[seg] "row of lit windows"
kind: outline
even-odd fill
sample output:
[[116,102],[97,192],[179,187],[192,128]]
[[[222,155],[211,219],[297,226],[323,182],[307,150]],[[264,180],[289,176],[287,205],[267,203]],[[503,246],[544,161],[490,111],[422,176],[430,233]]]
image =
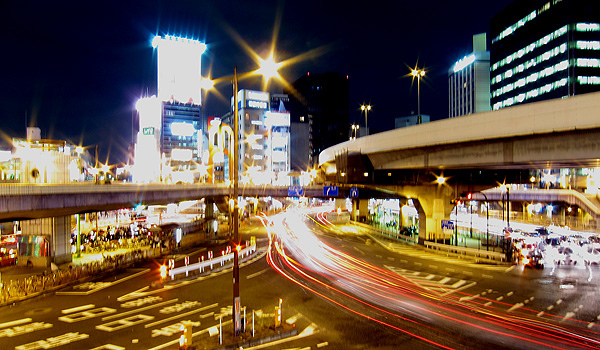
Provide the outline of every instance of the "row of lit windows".
[[545,84],[545,85],[538,88],[535,88],[525,93],[522,93],[514,97],[510,97],[502,101],[497,102],[493,106],[493,110],[497,110],[501,108],[509,107],[517,103],[521,103],[529,99],[534,98],[552,91],[558,89],[567,85],[568,80],[567,78],[563,78],[559,80],[552,83]]
[[[493,64],[491,68],[491,72],[507,64],[509,64],[515,59],[521,58],[524,55],[534,50],[567,33],[568,28],[566,25],[521,49],[501,60]],[[574,25],[574,29],[579,32],[600,31],[600,23],[578,23]],[[600,41],[577,41],[575,44],[575,48],[579,49],[600,50]]]
[[542,54],[523,63],[518,65],[511,69],[509,69],[502,74],[497,75],[491,79],[491,84],[500,83],[504,78],[509,78],[516,74],[520,73],[533,67],[542,62],[561,54],[565,53],[567,49],[567,45],[564,43]]
[[563,35],[567,33],[567,27],[566,25],[536,41],[532,43],[512,54],[503,59],[498,62],[494,63],[491,70],[493,71],[507,64],[509,64],[515,59],[521,58],[521,57],[537,48],[538,48]]
[[492,91],[492,97],[496,97],[511,91],[515,88],[519,88],[531,83],[533,83],[540,79],[544,78],[558,72],[560,72],[568,68],[568,60],[564,60],[552,66],[546,68],[538,72],[533,73],[516,81],[517,82],[507,84],[498,89]]
[[526,16],[518,21],[518,22],[508,27],[500,33],[497,37],[492,40],[492,43],[495,43],[497,41],[501,40],[514,32],[514,31],[523,26],[528,22],[536,18],[538,12],[534,10]]
[[[548,67],[538,72],[533,73],[526,77],[518,80],[516,82],[507,84],[498,89],[492,91],[492,97],[496,97],[509,92],[514,89],[522,87],[530,83],[536,82],[538,80],[564,70],[568,68],[568,61],[564,60],[553,66]],[[579,67],[594,68],[600,68],[600,59],[592,58],[579,58],[574,60],[575,66]]]

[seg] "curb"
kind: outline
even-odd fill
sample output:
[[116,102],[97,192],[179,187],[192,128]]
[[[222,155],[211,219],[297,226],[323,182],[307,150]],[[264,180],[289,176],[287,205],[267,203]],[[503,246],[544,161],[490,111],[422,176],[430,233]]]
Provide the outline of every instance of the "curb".
[[261,345],[270,342],[290,337],[298,335],[298,330],[294,328],[294,329],[287,331],[277,332],[276,334],[268,336],[261,338],[256,338],[232,344],[225,345],[217,347],[211,348],[213,350],[231,350]]

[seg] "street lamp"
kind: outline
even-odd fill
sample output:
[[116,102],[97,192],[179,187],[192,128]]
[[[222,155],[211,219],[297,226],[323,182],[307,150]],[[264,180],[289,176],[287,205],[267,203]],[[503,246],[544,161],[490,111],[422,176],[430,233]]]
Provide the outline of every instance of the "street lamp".
[[[236,246],[233,250],[234,257],[233,272],[233,307],[234,329],[234,334],[237,335],[242,331],[241,318],[241,304],[239,290],[239,234],[238,223],[239,219],[238,214],[239,209],[238,205],[239,185],[239,132],[238,101],[237,97],[238,89],[238,83],[237,64],[234,68],[233,93],[234,113],[233,117],[234,121],[234,151],[233,149],[234,158],[233,185],[234,183],[233,196],[233,230],[234,236],[233,241]],[[260,60],[261,66],[258,72],[267,80],[278,75],[277,71],[282,63],[274,63],[273,55],[267,60]]]
[[[357,134],[360,127],[360,126],[356,124],[353,124],[351,125],[352,133],[350,139],[351,140],[355,140],[357,138]],[[354,136],[352,136],[353,133]]]
[[414,81],[414,78],[417,78],[417,84],[418,92],[417,90],[418,98],[418,108],[417,115],[418,113],[417,120],[417,124],[421,124],[422,122],[421,114],[420,109],[420,81],[425,75],[425,70],[423,69],[418,69],[416,68],[411,71],[412,76]]
[[370,105],[361,105],[361,111],[364,111],[365,115],[365,132],[368,137],[369,132],[368,131],[368,113],[372,108],[372,106]]

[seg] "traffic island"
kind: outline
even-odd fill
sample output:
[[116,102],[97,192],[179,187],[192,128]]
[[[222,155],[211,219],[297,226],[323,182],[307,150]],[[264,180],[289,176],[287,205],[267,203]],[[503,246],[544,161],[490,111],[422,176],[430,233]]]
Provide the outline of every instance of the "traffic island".
[[292,325],[284,324],[279,327],[256,327],[254,331],[254,337],[251,329],[241,333],[237,336],[234,336],[232,330],[230,329],[223,333],[221,342],[218,334],[213,336],[194,341],[192,346],[186,348],[190,350],[203,350],[207,349],[216,350],[228,350],[244,348],[256,346],[294,336],[298,334],[296,327]]

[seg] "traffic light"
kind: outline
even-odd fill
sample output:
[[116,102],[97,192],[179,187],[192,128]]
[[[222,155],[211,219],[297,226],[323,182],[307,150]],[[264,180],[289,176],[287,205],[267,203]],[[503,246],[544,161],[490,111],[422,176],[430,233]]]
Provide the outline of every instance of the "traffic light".
[[463,192],[460,197],[462,198],[466,198],[468,200],[472,200],[473,197],[471,192]]
[[160,275],[161,279],[165,279],[167,275],[167,266],[165,265],[161,265],[159,271],[160,271]]

